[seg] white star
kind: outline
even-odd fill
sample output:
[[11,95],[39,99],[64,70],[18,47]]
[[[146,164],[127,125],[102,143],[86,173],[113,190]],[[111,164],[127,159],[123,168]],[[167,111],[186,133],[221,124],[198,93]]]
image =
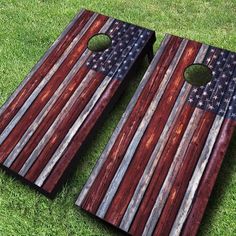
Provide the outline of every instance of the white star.
[[218,88],[221,89],[222,89],[222,85],[219,85]]
[[234,113],[231,115],[234,119],[236,117],[236,113]]
[[216,100],[218,99],[218,96],[216,95],[212,98]]
[[192,90],[194,91],[192,92],[197,93],[198,91],[198,89],[196,88]]
[[211,110],[214,110],[214,106],[210,105],[207,107]]
[[228,99],[224,99],[225,104],[226,103],[229,103],[231,101]]
[[205,90],[203,93],[204,96],[207,96],[208,94]]
[[233,95],[233,100],[236,100],[236,94],[234,97]]
[[226,74],[224,74],[223,73],[222,78],[226,78]]
[[198,104],[199,106],[203,106],[203,102],[201,100]]
[[212,71],[212,75],[215,76],[216,74],[216,72],[214,71]]
[[218,57],[215,55],[212,57],[215,59]]
[[219,111],[219,113],[224,114],[225,111],[222,109]]
[[224,54],[223,50],[220,54],[223,56]]
[[236,77],[235,78],[234,76],[233,81],[236,82]]
[[232,66],[229,64],[228,63],[226,67],[229,68]]
[[234,108],[231,106],[229,106],[229,110],[232,110]]
[[190,97],[188,101],[191,103],[193,102],[193,99],[191,98]]
[[220,102],[217,102],[217,106],[220,106]]
[[196,95],[197,100],[199,98],[201,97],[198,95]]

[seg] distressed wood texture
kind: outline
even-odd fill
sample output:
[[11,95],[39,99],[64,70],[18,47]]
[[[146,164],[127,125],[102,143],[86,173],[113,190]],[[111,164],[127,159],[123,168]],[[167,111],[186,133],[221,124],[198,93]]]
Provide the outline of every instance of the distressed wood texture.
[[[236,53],[221,49],[194,41],[167,34],[113,134],[78,198],[76,204],[86,211],[106,221],[131,235],[156,235],[160,236],[169,235],[195,235],[199,226],[223,159],[235,127],[236,121]],[[204,86],[195,87],[184,80],[184,71],[190,64],[204,64],[212,70],[212,80]]]
[[[53,197],[77,160],[79,152],[96,126],[124,88],[124,84],[128,77],[128,74],[140,59],[146,55],[150,55],[155,38],[155,33],[150,30],[83,9],[74,19],[7,101],[0,109],[0,163],[3,168],[30,184],[48,196]],[[99,33],[107,34],[112,40],[111,46],[104,51],[92,52],[87,47],[89,39]]]

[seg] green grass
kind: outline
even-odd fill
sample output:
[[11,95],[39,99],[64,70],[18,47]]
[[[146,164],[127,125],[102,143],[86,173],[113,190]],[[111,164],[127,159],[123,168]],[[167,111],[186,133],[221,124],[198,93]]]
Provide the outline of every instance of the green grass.
[[188,82],[194,86],[199,87],[203,85],[205,85],[212,80],[212,71],[207,66],[199,64],[194,64],[187,67],[184,72],[184,77],[186,80]]
[[[232,0],[224,1],[220,0],[214,1],[185,0],[180,1],[130,0],[110,0],[106,1],[86,0],[61,1],[43,0],[22,1],[18,0],[0,0],[0,104],[2,104],[17,86],[41,56],[54,41],[76,13],[83,7],[152,29],[157,31],[157,41],[154,48],[157,49],[160,42],[166,32],[236,51],[236,19],[235,15],[236,9],[236,2]],[[89,216],[74,206],[76,198],[121,116],[125,108],[144,72],[146,64],[144,63],[130,81],[129,86],[117,105],[103,124],[87,150],[82,156],[76,172],[54,201],[49,200],[2,172],[0,174],[0,234],[5,236],[12,235],[120,235],[117,231],[109,226]],[[202,224],[198,235],[236,235],[236,135],[234,135],[211,198]]]

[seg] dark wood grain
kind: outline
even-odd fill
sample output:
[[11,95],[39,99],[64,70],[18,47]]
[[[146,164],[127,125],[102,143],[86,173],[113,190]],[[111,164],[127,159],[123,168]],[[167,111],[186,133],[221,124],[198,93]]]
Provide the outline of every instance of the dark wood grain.
[[[236,54],[222,49],[167,34],[158,51],[120,121],[82,190],[77,200],[76,205],[122,230],[132,235],[196,235],[198,228],[215,181],[216,176],[210,179],[214,172],[218,173],[220,166],[235,125],[236,111],[236,83],[234,78],[236,74]],[[210,68],[213,76],[211,81],[199,87],[193,86],[184,80],[184,71],[190,64],[202,64]]]
[[92,15],[93,13],[90,11],[85,11],[64,37],[59,43],[57,46],[51,53],[39,69],[34,73],[32,77],[20,92],[19,94],[12,102],[7,108],[4,113],[0,116],[0,134],[9,122],[19,110],[23,104],[32,92],[38,85],[43,77],[46,76],[46,75],[72,41],[74,37],[78,34],[85,25],[87,21]]
[[179,65],[173,74],[172,84],[171,82],[167,87],[167,92],[163,95],[161,100],[149,124],[147,129],[144,134],[134,155],[125,176],[123,178],[122,182],[116,195],[111,204],[111,206],[108,211],[105,218],[106,219],[114,224],[119,224],[127,207],[129,202],[140,179],[144,171],[144,169],[147,163],[164,128],[173,106],[184,82],[182,79],[182,75],[185,68],[192,63],[199,49],[200,45],[193,42],[190,42],[187,46],[183,54],[182,60],[180,60]]
[[[49,197],[53,197],[73,170],[77,163],[77,155],[82,150],[97,126],[103,119],[108,110],[114,105],[124,88],[129,74],[136,64],[147,55],[155,41],[155,33],[150,30],[134,25],[97,13],[86,10],[82,10],[73,20],[62,34],[32,70],[6,102],[0,109],[0,161],[1,167]],[[107,34],[112,40],[110,47],[98,52],[94,52],[87,48],[90,39],[96,34]]]
[[[84,200],[83,204],[83,208],[95,213],[104,195],[109,183],[114,175],[116,170],[119,165],[126,150],[134,134],[144,115],[146,110],[150,103],[154,95],[160,84],[161,80],[166,72],[167,66],[173,58],[172,53],[176,52],[177,48],[181,41],[175,38],[173,38],[168,45],[166,49],[166,52],[162,58],[160,59],[163,63],[163,67],[158,67],[153,74],[138,100],[134,108],[132,113],[128,119],[114,145],[110,154],[105,163],[103,168],[99,174],[99,176],[90,189],[89,197]],[[92,197],[95,192],[97,197]],[[107,184],[104,186],[104,182]]]

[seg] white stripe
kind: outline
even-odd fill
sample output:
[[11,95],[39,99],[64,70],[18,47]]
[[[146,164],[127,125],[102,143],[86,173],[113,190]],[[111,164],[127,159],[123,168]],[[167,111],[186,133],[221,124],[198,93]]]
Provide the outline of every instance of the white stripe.
[[[54,94],[30,126],[25,133],[11,152],[5,161],[4,164],[6,167],[10,167],[19,154],[37,129],[43,120],[56,102],[61,95],[65,90],[64,90],[70,82],[74,76],[85,62],[91,54],[89,50],[86,50],[82,55],[73,68],[67,76]],[[80,84],[79,86],[80,86],[84,84]]]
[[82,190],[76,202],[76,205],[80,206],[81,205],[83,200],[94,182],[96,178],[108,156],[108,155],[112,148],[123,126],[127,120],[135,105],[146,84],[149,80],[150,77],[153,72],[154,69],[159,62],[161,56],[164,50],[170,39],[170,35],[166,35],[160,46],[160,48],[154,58],[151,64],[148,68],[135,93],[128,105],[122,117],[112,135],[101,156],[97,162],[90,176]]
[[[151,235],[153,232],[164,207],[170,191],[172,187],[172,184],[177,175],[178,171],[184,160],[185,154],[188,148],[188,146],[192,139],[194,133],[196,129],[201,118],[205,111],[201,109],[197,108],[195,108],[195,110],[186,130],[173,161],[170,168],[166,178],[159,194],[157,198],[154,206],[148,220],[144,230],[143,235]],[[218,88],[217,84],[221,82],[217,81],[217,83],[215,87],[216,90],[212,93],[211,97],[213,97],[217,91]],[[206,88],[204,89],[207,89],[207,85]]]
[[97,102],[101,95],[107,87],[112,78],[110,77],[106,77],[98,88],[96,92],[91,99],[72,127],[69,131],[64,139],[61,143],[56,151],[39,176],[35,182],[37,186],[41,187],[47,177],[57,162],[61,157],[64,151],[82,124]]
[[173,161],[169,170],[166,178],[163,184],[159,194],[157,198],[151,213],[143,231],[143,235],[152,235],[163,208],[164,206],[170,190],[172,186],[171,184],[175,178],[178,172],[178,170],[181,164],[182,163],[189,144],[194,133],[198,126],[198,123],[200,119],[203,112],[203,110],[196,108],[191,118],[187,128],[182,139]]
[[[6,167],[10,167],[11,165],[19,154],[26,144],[38,127],[43,120],[44,118],[53,106],[57,100],[64,91],[64,89],[69,83],[73,77],[85,62],[91,54],[90,50],[85,50],[85,51],[81,56],[70,72],[66,77],[54,94],[34,121],[24,134],[21,139],[14,148],[5,161],[4,164]],[[110,26],[114,21],[114,19],[110,18],[107,22],[102,29],[103,32],[106,32]]]
[[[96,72],[91,70],[85,77],[76,90],[69,100],[67,102],[65,106],[59,114],[49,129],[44,136],[25,163],[21,169],[19,173],[20,175],[24,176],[37,158],[52,136],[53,134],[53,130],[54,130],[59,126],[61,122],[66,116],[68,111],[70,110],[74,103],[80,95],[85,88],[90,82],[93,78],[96,73]],[[101,29],[99,32],[106,32],[114,20],[110,18],[106,23]],[[85,60],[90,56],[89,51],[87,48],[84,53],[86,56],[86,58],[82,58],[81,64],[83,64]],[[77,69],[81,69],[81,65],[77,64]]]
[[[131,224],[140,204],[146,190],[153,175],[154,171],[163,151],[168,140],[172,130],[172,126],[177,120],[183,106],[186,101],[187,97],[192,86],[185,82],[173,108],[168,120],[158,142],[153,152],[149,161],[141,178],[133,196],[125,213],[121,223],[120,228],[126,231],[128,231]],[[195,63],[202,63],[207,52],[209,46],[202,45],[202,46],[194,62]]]
[[0,137],[0,146],[14,128],[19,121],[36,98],[59,68],[64,61],[75,46],[79,41],[84,34],[95,20],[98,14],[94,14],[86,24],[82,31],[79,33],[57,62],[51,69],[47,75],[43,78],[39,85],[35,89],[14,117],[9,123],[2,133]]
[[[225,115],[221,116],[217,115],[210,131],[205,145],[199,159],[191,179],[188,185],[188,187],[183,200],[177,216],[171,230],[170,234],[171,236],[180,235],[181,231],[182,228],[188,216],[194,197],[199,185],[205,169],[209,160],[215,143],[220,131],[223,124],[225,118],[226,112]],[[235,83],[233,82],[229,88],[233,88],[233,91],[235,88]],[[229,107],[229,102],[226,106],[227,107],[226,111]],[[233,101],[232,97],[233,93],[232,94],[231,98],[231,102]]]
[[95,72],[91,70],[85,77],[81,83],[73,94],[70,98],[57,117],[46,133],[31,154],[27,160],[24,164],[19,172],[19,175],[24,176],[25,176],[29,169],[33,164],[40,154],[51,138],[53,134],[53,130],[57,129],[57,128],[63,120],[67,115],[69,111],[85,88],[93,78],[93,77],[96,72]]
[[[130,51],[132,51],[133,46],[131,49],[126,51],[125,53],[121,55],[122,60],[118,63],[121,63],[116,68],[112,77],[108,77],[107,75],[101,84],[98,88],[88,104],[86,106],[70,130],[54,154],[41,173],[35,182],[35,184],[41,187],[49,174],[63,154],[66,148],[70,142],[89,114],[107,87],[110,82],[112,78],[116,73]],[[140,30],[139,34],[140,36],[141,32]],[[135,43],[134,41],[133,44]]]
[[156,92],[155,96],[146,112],[146,113],[141,122],[134,136],[118,169],[114,177],[109,186],[109,187],[97,212],[96,215],[102,218],[106,215],[107,210],[113,199],[126,172],[134,154],[139,143],[158,105],[172,76],[184,50],[187,44],[187,40],[183,40],[175,56],[165,74],[160,86]]
[[76,15],[69,25],[68,25],[62,33],[56,40],[52,45],[47,51],[44,55],[37,63],[26,77],[20,84],[17,88],[0,109],[0,116],[3,114],[6,109],[10,104],[17,96],[22,89],[31,78],[35,72],[39,69],[51,53],[58,45],[59,43],[63,38],[69,31],[73,26],[75,23],[84,12],[86,10],[82,9],[79,13],[80,14]]

